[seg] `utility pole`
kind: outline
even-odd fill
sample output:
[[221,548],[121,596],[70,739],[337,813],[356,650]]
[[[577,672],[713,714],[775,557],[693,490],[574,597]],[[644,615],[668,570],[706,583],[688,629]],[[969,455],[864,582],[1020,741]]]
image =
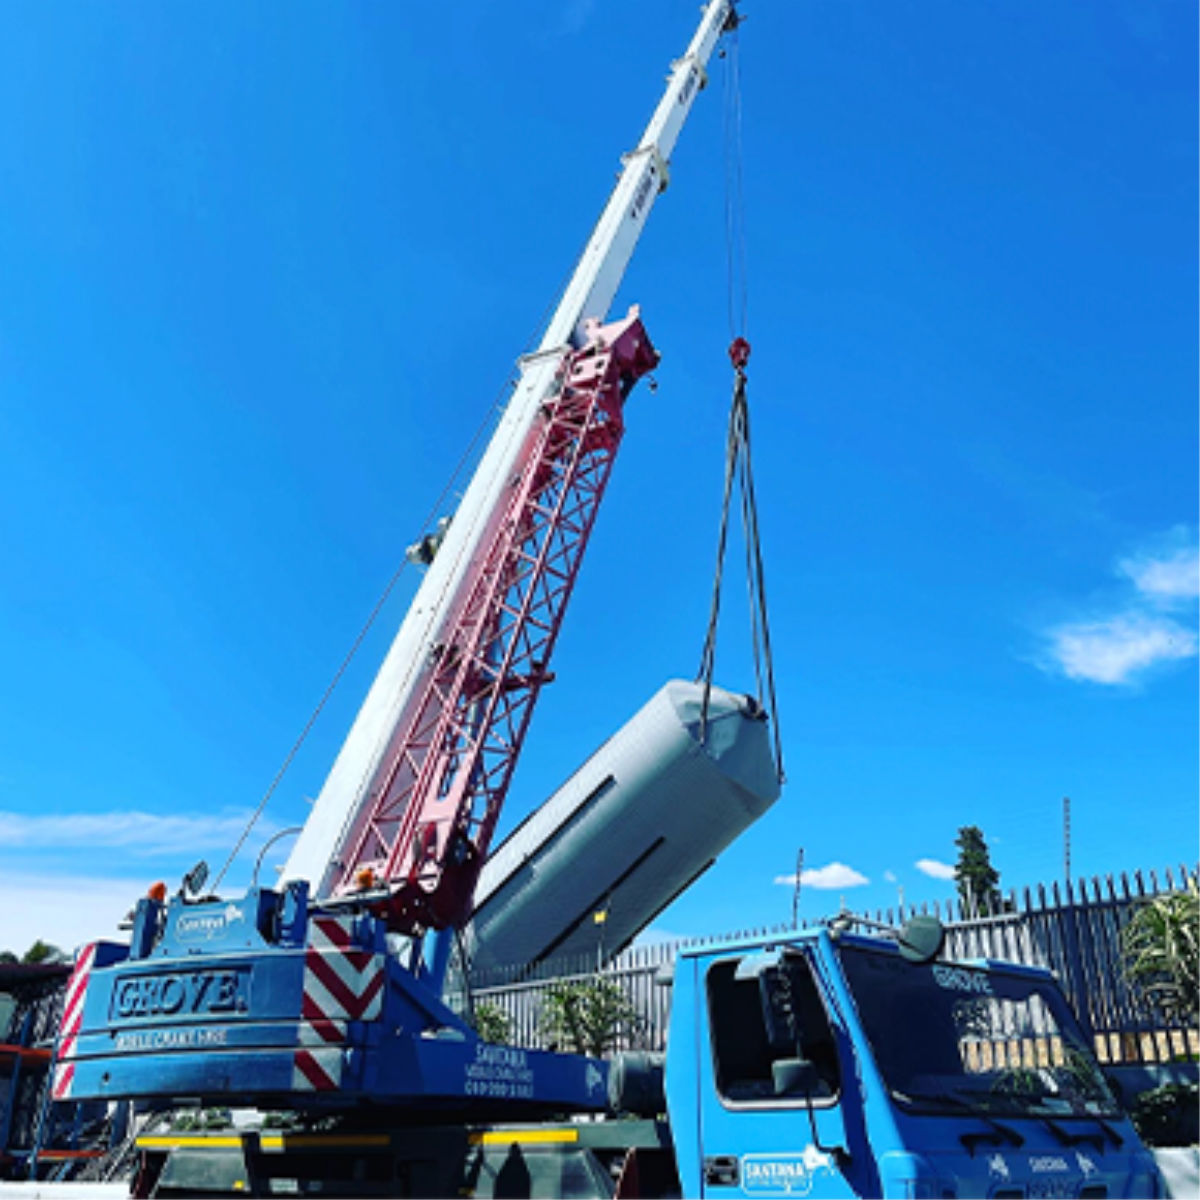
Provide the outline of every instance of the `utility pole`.
[[1063,811],[1063,841],[1064,863],[1064,879],[1069,884],[1071,878],[1070,833],[1070,800],[1069,796],[1064,796],[1062,801]]
[[598,932],[596,970],[597,976],[601,971],[604,964],[604,936],[610,900],[607,895],[602,902],[600,908],[593,912],[593,920]]
[[798,915],[801,889],[801,878],[803,869],[804,851],[802,845],[798,851],[794,883],[792,914],[792,925],[794,929],[799,927]]

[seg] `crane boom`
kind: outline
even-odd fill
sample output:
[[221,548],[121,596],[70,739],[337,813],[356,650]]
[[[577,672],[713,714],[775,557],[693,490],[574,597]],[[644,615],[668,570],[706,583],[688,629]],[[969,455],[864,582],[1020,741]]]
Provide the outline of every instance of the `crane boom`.
[[710,0],[685,55],[673,63],[664,93],[636,149],[624,157],[624,168],[543,337],[540,349],[546,351],[567,341],[580,345],[586,318],[603,318],[614,298],[657,195],[667,188],[671,155],[697,95],[707,82],[706,65],[722,32],[737,23],[734,0]]
[[[737,22],[734,0],[710,0],[685,55],[674,63],[665,91],[636,149],[630,154],[537,350],[522,360],[517,386],[284,868],[284,879],[307,879],[317,896],[351,888],[364,868],[402,891],[392,910],[399,927],[413,930],[461,921],[509,777],[620,435],[619,404],[638,375],[653,366],[653,352],[635,316],[602,331],[595,323],[605,317],[657,196],[667,185],[669,157],[705,76],[705,66],[722,31]],[[591,424],[575,426],[572,436],[553,444],[551,407],[577,412],[576,400],[562,400],[577,370],[591,379]],[[541,562],[537,580],[530,579],[522,564],[530,555]],[[500,764],[483,746],[504,742]],[[551,495],[558,515],[543,521]],[[614,364],[616,344],[624,344],[625,359]]]
[[[204,894],[194,876],[170,899],[153,890],[135,908],[128,944],[96,942],[78,960],[54,1061],[55,1100],[131,1097],[174,1105],[184,1098],[315,1114],[356,1113],[373,1125],[383,1111],[402,1126],[438,1110],[472,1123],[514,1108],[530,1115],[598,1110],[605,1095],[605,1064],[580,1055],[489,1047],[441,995],[452,930],[466,927],[478,879],[622,437],[626,397],[658,358],[635,308],[621,320],[604,320],[646,218],[666,179],[667,163],[721,30],[736,23],[735,0],[710,0],[686,56],[676,64],[645,135],[624,169],[538,349],[522,362],[519,382],[290,857],[281,887],[253,886],[237,900]],[[657,861],[651,870],[695,873],[697,852],[714,843],[708,835]],[[686,724],[673,744],[689,762],[702,751]],[[662,891],[636,880],[643,906]],[[631,882],[645,853],[617,881]],[[410,935],[403,948],[388,936]]]

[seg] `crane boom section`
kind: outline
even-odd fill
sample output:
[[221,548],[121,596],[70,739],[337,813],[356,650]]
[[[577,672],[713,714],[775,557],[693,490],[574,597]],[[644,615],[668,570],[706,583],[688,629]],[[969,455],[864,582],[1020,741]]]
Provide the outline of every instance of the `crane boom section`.
[[[522,361],[519,381],[452,521],[285,865],[283,879],[307,879],[318,896],[345,885],[360,865],[396,862],[396,846],[383,853],[379,842],[362,834],[381,804],[391,812],[387,797],[399,746],[430,717],[425,704],[446,630],[464,614],[481,561],[495,543],[535,425],[557,388],[567,354],[585,345],[587,320],[606,316],[658,193],[666,186],[668,161],[695,98],[705,81],[705,68],[722,30],[736,20],[733,0],[709,0],[686,54],[674,64],[666,88],[637,148],[625,157],[623,169],[537,350]],[[448,825],[442,821],[435,845],[445,851]],[[454,710],[462,698],[441,693],[445,710]],[[394,822],[393,833],[407,825]]]
[[416,700],[412,718],[403,722],[353,830],[335,891],[357,891],[363,871],[368,882],[387,881],[389,891],[388,914],[391,928],[410,933],[465,923],[475,885],[541,685],[549,678],[547,666],[624,430],[623,401],[637,379],[658,362],[635,310],[625,320],[595,329],[585,346],[566,358],[556,393],[532,427],[503,519],[482,551],[465,586],[466,602],[444,629]]
[[624,157],[624,167],[543,338],[540,349],[547,350],[568,341],[580,345],[584,322],[591,317],[603,319],[612,303],[657,195],[667,187],[669,160],[696,97],[707,81],[706,65],[723,30],[735,19],[732,0],[714,0],[705,7],[702,19],[685,55],[673,63],[665,91],[636,149]]

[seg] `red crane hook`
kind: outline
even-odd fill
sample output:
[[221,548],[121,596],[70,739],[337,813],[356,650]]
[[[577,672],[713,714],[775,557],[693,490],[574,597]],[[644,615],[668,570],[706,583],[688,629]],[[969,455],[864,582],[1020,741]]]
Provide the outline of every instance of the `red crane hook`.
[[728,352],[731,362],[738,371],[744,369],[749,359],[751,350],[750,343],[743,337],[739,336],[730,344]]

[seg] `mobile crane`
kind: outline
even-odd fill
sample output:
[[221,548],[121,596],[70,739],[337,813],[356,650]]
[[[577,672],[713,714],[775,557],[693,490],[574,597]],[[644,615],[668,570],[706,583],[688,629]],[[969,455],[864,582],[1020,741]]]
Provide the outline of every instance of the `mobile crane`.
[[[134,1194],[511,1195],[605,1196],[616,1195],[778,1196],[1157,1195],[1161,1180],[1102,1078],[1082,1030],[1049,972],[991,962],[939,963],[940,929],[920,920],[887,937],[858,935],[849,920],[767,941],[703,946],[677,961],[667,1055],[624,1054],[612,1065],[577,1055],[489,1045],[441,997],[451,935],[472,918],[472,897],[623,431],[623,401],[658,359],[637,312],[603,323],[720,35],[739,21],[733,0],[710,0],[638,147],[630,156],[538,349],[523,360],[515,393],[454,517],[413,549],[429,569],[275,889],[255,886],[234,901],[199,894],[204,880],[193,876],[173,899],[157,893],[137,902],[129,946],[99,941],[81,950],[67,990],[52,1083],[56,1100],[137,1099],[144,1107],[235,1106],[294,1114],[289,1128],[248,1127],[208,1134],[147,1133]],[[608,1112],[624,1119],[560,1123],[564,1114]],[[610,785],[605,778],[563,820],[567,825]],[[761,725],[761,714],[721,696],[728,710]],[[506,869],[490,897],[521,880]]]
[[629,156],[537,349],[522,359],[513,395],[452,519],[412,549],[428,570],[284,868],[279,888],[255,886],[236,900],[199,895],[204,879],[194,878],[172,899],[160,893],[137,902],[129,946],[99,941],[80,952],[68,989],[51,1090],[56,1101],[133,1097],[169,1104],[196,1097],[276,1107],[328,1109],[362,1104],[464,1108],[479,1117],[500,1101],[536,1112],[595,1108],[604,1094],[604,1066],[577,1056],[530,1053],[516,1078],[440,996],[452,937],[471,917],[473,893],[531,717],[624,430],[623,406],[633,387],[659,360],[635,307],[618,320],[604,322],[639,236],[668,177],[668,163],[721,34],[739,23],[733,0],[709,0],[636,149]]

